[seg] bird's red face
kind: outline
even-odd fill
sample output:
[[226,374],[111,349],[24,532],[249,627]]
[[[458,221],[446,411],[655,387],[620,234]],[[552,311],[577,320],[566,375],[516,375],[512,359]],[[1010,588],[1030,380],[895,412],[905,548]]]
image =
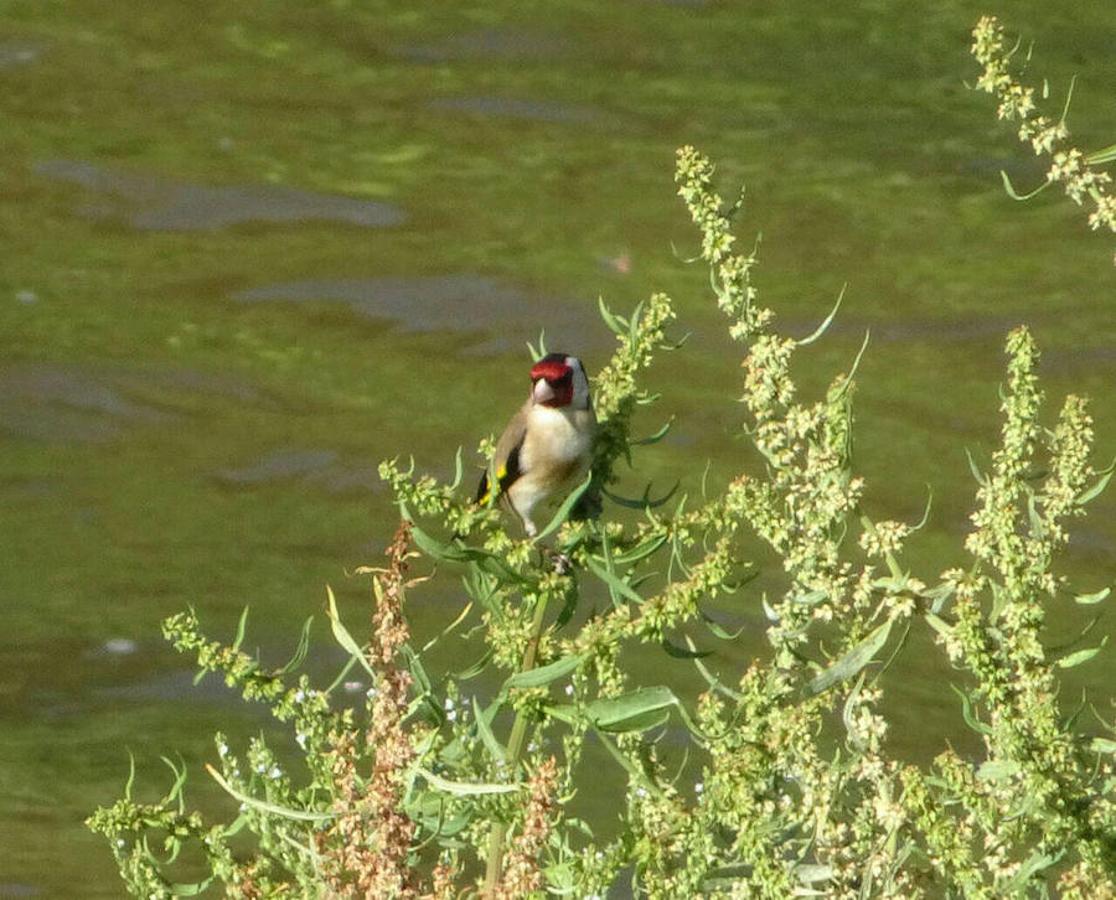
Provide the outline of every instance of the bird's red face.
[[555,408],[567,406],[571,403],[574,394],[573,369],[567,364],[565,356],[560,354],[551,354],[537,361],[530,372],[533,385],[533,396],[536,403]]

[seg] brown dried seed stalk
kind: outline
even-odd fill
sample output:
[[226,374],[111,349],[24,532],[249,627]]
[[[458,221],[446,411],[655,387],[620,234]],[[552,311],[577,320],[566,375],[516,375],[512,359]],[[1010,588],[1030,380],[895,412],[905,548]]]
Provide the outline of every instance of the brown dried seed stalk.
[[546,844],[550,830],[550,815],[554,809],[558,770],[555,758],[551,757],[539,765],[532,775],[528,785],[529,797],[521,831],[513,841],[506,857],[503,878],[493,893],[493,900],[511,900],[528,896],[540,890],[543,882],[540,866],[539,856]]

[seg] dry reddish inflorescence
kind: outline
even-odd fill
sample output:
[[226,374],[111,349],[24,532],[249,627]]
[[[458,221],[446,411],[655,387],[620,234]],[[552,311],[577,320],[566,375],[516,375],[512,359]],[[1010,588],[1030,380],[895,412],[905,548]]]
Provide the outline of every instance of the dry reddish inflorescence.
[[359,756],[355,738],[351,734],[339,735],[334,745],[333,774],[335,793],[333,825],[318,840],[319,851],[323,854],[322,867],[331,895],[340,897],[413,898],[419,895],[414,872],[408,861],[416,826],[401,809],[406,773],[415,756],[412,737],[402,723],[407,712],[411,675],[396,664],[396,655],[410,636],[402,611],[409,557],[410,522],[402,521],[387,551],[388,567],[375,574],[376,605],[372,619],[373,635],[367,658],[377,677],[370,725],[364,737],[365,749],[375,754],[371,774],[363,781],[358,775]]
[[493,900],[510,900],[527,896],[539,891],[543,881],[538,857],[546,844],[550,831],[550,816],[555,806],[558,770],[555,758],[551,757],[538,766],[528,783],[529,797],[521,830],[512,843],[506,856],[503,877],[493,894]]

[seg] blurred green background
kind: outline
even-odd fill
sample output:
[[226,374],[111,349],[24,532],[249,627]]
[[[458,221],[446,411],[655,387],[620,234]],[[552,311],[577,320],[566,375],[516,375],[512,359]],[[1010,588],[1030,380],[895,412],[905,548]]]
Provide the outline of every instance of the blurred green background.
[[[685,348],[660,358],[648,380],[665,398],[640,422],[649,432],[674,415],[672,438],[640,455],[629,481],[695,489],[708,459],[715,484],[753,461],[739,435],[738,354],[725,340],[701,269],[683,264],[696,239],[672,185],[674,147],[691,142],[718,161],[725,194],[748,185],[741,235],[763,234],[756,284],[792,336],[808,335],[847,282],[843,312],[827,338],[799,356],[803,396],[814,396],[853,358],[868,327],[873,337],[860,369],[856,454],[871,516],[917,519],[932,489],[932,516],[908,556],[926,581],[957,562],[974,490],[963,448],[983,460],[995,439],[1003,337],[1015,323],[1029,322],[1041,345],[1052,408],[1069,389],[1093,396],[1100,462],[1116,453],[1113,239],[1087,231],[1084,213],[1052,192],[1024,206],[1004,195],[1001,168],[1023,189],[1041,182],[1041,168],[994,117],[993,100],[970,91],[969,31],[982,12],[995,12],[1037,47],[1028,80],[1049,79],[1053,113],[1078,75],[1069,127],[1087,151],[1115,141],[1116,23],[1110,2],[927,3],[687,2],[290,3],[118,2],[77,7],[55,0],[7,0],[0,8],[0,236],[0,843],[0,896],[119,896],[110,853],[80,823],[93,807],[118,797],[134,751],[145,798],[169,784],[159,756],[180,752],[192,769],[191,797],[227,809],[201,771],[216,727],[241,736],[268,725],[209,679],[194,688],[190,665],[160,641],[159,620],[192,603],[211,634],[229,635],[244,604],[253,606],[250,639],[278,663],[308,615],[317,614],[315,671],[329,672],[339,658],[321,621],[325,583],[332,583],[354,623],[367,613],[366,586],[345,572],[374,559],[393,529],[394,512],[374,473],[378,459],[413,452],[421,470],[451,473],[454,450],[500,428],[527,388],[525,342],[545,327],[550,347],[581,355],[592,372],[607,360],[611,339],[595,313],[598,295],[622,312],[656,289],[675,297]],[[939,655],[919,629],[890,679],[896,753],[926,759],[962,730]],[[1077,530],[1065,563],[1081,591],[1113,581],[1116,498],[1105,495]],[[719,603],[721,616],[756,626],[709,664],[727,672],[762,645],[758,588]],[[452,572],[412,598],[415,630],[426,636],[461,606]],[[1074,673],[1067,696],[1083,689],[1109,713],[1112,653]],[[1053,641],[1081,620],[1067,599],[1053,603]]]

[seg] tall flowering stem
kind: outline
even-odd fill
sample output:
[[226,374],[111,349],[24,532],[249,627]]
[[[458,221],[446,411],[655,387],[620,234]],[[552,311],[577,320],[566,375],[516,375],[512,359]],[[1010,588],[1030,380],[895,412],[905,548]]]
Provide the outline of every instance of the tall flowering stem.
[[1111,190],[1112,178],[1108,173],[1098,170],[1091,160],[1110,157],[1107,153],[1092,156],[1069,143],[1069,132],[1064,115],[1056,121],[1040,113],[1036,105],[1034,88],[1024,85],[1012,73],[1011,64],[1015,49],[1009,49],[1002,26],[994,16],[985,16],[980,19],[973,31],[972,54],[983,69],[976,88],[991,94],[998,100],[997,115],[1002,120],[1018,123],[1019,140],[1030,145],[1036,155],[1050,156],[1051,163],[1046,175],[1047,184],[1060,183],[1071,200],[1081,206],[1088,197],[1093,207],[1088,218],[1089,226],[1095,230],[1103,228],[1116,232],[1116,196]]

